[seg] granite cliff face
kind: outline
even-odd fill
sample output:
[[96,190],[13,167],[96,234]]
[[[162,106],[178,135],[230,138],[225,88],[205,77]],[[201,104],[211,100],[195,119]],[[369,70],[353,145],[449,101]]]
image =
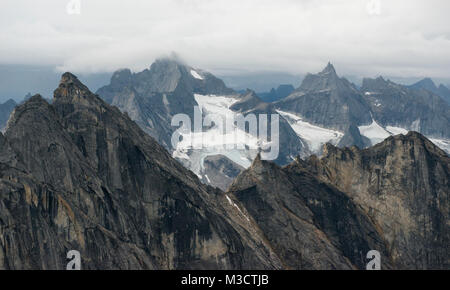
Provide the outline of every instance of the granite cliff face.
[[[260,114],[269,114],[267,129],[270,133],[271,123],[270,114],[277,114],[273,105],[262,101],[254,92],[249,90],[241,95],[226,87],[222,81],[211,74],[199,69],[195,69],[176,59],[159,59],[154,62],[149,69],[138,73],[132,73],[128,70],[119,70],[112,76],[110,85],[104,87],[98,90],[98,94],[109,103],[116,106],[122,111],[127,113],[142,129],[153,137],[187,168],[197,174],[203,183],[224,189],[236,176],[228,176],[219,170],[214,170],[204,163],[205,158],[217,156],[228,159],[225,163],[235,163],[232,167],[249,167],[258,150],[254,148],[224,150],[208,143],[201,146],[201,150],[193,150],[190,146],[174,148],[171,139],[177,127],[171,125],[172,118],[177,114],[182,113],[188,115],[191,120],[196,120],[194,110],[196,106],[201,110],[202,122],[209,113],[225,120],[230,116],[254,114],[258,118]],[[301,140],[286,121],[280,116],[280,152],[275,162],[283,165],[292,161],[294,156],[300,153],[305,156],[307,151]],[[259,140],[257,134],[250,137],[251,142],[262,144],[265,140]],[[202,126],[202,133],[211,130],[206,126]],[[246,134],[240,130],[241,137]],[[193,136],[183,136],[188,138]]]
[[0,269],[64,269],[67,262],[64,257],[69,250],[81,251],[83,269],[275,269],[282,267],[281,262],[262,238],[259,232],[236,206],[230,205],[225,195],[220,191],[201,184],[196,176],[173,159],[165,149],[143,131],[128,117],[93,94],[70,73],[66,73],[55,91],[53,104],[49,104],[39,96],[35,96],[14,110],[4,137],[0,134]]
[[271,89],[270,92],[264,93],[258,93],[262,100],[266,102],[274,102],[282,99],[286,97],[292,93],[295,89],[291,84],[281,84],[283,85],[279,85],[276,89],[274,88]]
[[228,194],[236,197],[246,208],[286,267],[298,269],[331,269],[364,268],[366,254],[369,250],[378,250],[382,255],[382,269],[449,269],[450,253],[448,248],[450,236],[449,226],[450,162],[448,155],[419,133],[411,132],[409,134],[390,137],[378,145],[362,150],[355,146],[343,149],[327,144],[324,149],[324,156],[320,159],[313,155],[306,160],[299,159],[287,166],[281,167],[257,158],[251,167],[239,175],[230,188]]
[[326,146],[323,158],[318,159],[314,156],[304,161],[298,162],[296,166],[310,172],[323,181],[333,185],[348,195],[354,203],[359,205],[376,225],[390,250],[394,263],[403,269],[448,269],[450,265],[450,252],[448,247],[450,240],[449,222],[450,162],[448,155],[423,136],[415,132],[411,132],[406,135],[399,135],[390,137],[380,144],[364,150],[355,147],[340,149],[330,145]]
[[12,112],[14,108],[17,104],[14,100],[11,99],[2,104],[0,104],[0,131],[1,131],[5,128],[11,112]]
[[245,207],[251,216],[264,233],[265,237],[282,260],[285,267],[289,269],[365,269],[366,259],[366,252],[376,248],[382,254],[383,268],[388,269],[392,268],[390,253],[380,231],[364,212],[345,194],[331,185],[320,180],[308,172],[297,167],[295,163],[282,168],[272,162],[262,161],[258,156],[251,167],[240,174],[230,188],[228,194],[236,197]]
[[110,84],[101,88],[97,92],[105,101],[117,107],[128,114],[130,118],[140,125],[142,129],[153,137],[168,150],[172,150],[170,139],[175,128],[171,126],[171,118],[178,113],[188,114],[193,119],[194,107],[197,103],[193,94],[210,95],[230,95],[235,94],[232,90],[226,87],[223,81],[209,73],[191,67],[174,58],[162,58],[155,61],[150,68],[138,73],[133,73],[128,69],[119,70],[113,74]]
[[450,161],[448,155],[417,132],[390,137],[378,145],[362,150],[355,147],[341,149],[327,144],[322,159],[312,156],[306,160],[298,159],[284,167],[257,157],[249,168],[244,170],[218,157],[209,157],[205,163],[218,173],[232,175],[242,171],[226,193],[201,183],[196,175],[186,169],[128,116],[90,92],[73,74],[65,73],[50,105],[37,94],[13,110],[4,135],[0,133],[0,269],[65,269],[68,250],[80,250],[83,269],[365,269],[367,251],[376,250],[381,252],[382,269],[449,269],[449,183]]
[[[278,125],[279,135],[278,139],[279,143],[279,152],[278,157],[273,161],[280,165],[285,165],[293,161],[294,157],[299,154],[302,156],[307,156],[308,151],[303,142],[283,116],[279,115],[277,111],[275,106],[273,104],[262,101],[253,91],[247,90],[238,101],[229,108],[234,111],[242,114],[245,116],[252,114],[256,116],[263,114],[267,115],[267,124],[268,132],[271,132],[271,116],[275,114],[279,116],[279,127]],[[258,127],[260,121],[258,118]]]
[[440,96],[441,97],[450,105],[450,89],[441,83],[438,87],[431,78],[425,78],[412,85],[408,86],[410,89],[417,90],[426,90]]
[[373,118],[383,127],[392,126],[413,130],[430,137],[448,139],[450,138],[450,106],[438,95],[426,90],[414,90],[379,77],[375,79],[364,79],[361,89],[368,104],[370,104]]
[[277,107],[283,110],[298,113],[310,122],[329,128],[333,128],[344,132],[351,124],[357,124],[366,122],[370,122],[370,108],[357,89],[347,80],[338,76],[332,64],[329,63],[319,74],[308,74],[303,81],[300,87],[287,97],[276,103]]

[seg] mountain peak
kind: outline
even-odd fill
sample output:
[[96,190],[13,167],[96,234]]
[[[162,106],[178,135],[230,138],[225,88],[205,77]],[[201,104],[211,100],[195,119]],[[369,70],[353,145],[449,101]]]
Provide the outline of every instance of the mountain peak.
[[97,102],[101,100],[95,96],[76,76],[69,72],[67,72],[62,75],[62,77],[58,87],[54,92],[54,102],[67,103],[74,103],[86,105],[94,103],[99,103]]
[[330,63],[332,62],[328,62],[327,66],[322,70],[320,74],[327,74],[329,73],[336,74],[336,72],[334,66]]
[[427,77],[407,87],[417,90],[418,89],[423,89],[433,93],[439,95],[439,90],[435,83],[434,83],[432,79]]
[[414,84],[415,86],[419,86],[430,91],[435,92],[437,90],[437,86],[435,84],[432,79],[427,77]]
[[59,86],[57,90],[61,88],[70,89],[68,88],[84,90],[88,90],[88,88],[83,84],[79,80],[75,75],[69,72],[67,72],[62,75]]
[[124,68],[126,69],[120,69],[114,72],[110,80],[111,84],[118,85],[125,85],[129,83],[132,79],[133,74],[132,73],[130,69]]
[[168,65],[172,66],[176,66],[189,67],[185,61],[180,58],[177,54],[171,54],[171,55],[158,58],[155,60],[151,67],[155,65],[158,66],[168,66]]
[[390,82],[386,80],[381,76],[376,77],[378,78],[363,78],[361,89],[363,91],[376,91],[379,89],[385,88],[388,84]]
[[230,108],[231,110],[236,111],[244,112],[252,109],[257,108],[257,106],[263,103],[264,103],[261,99],[253,90],[247,89],[245,93],[244,93],[239,101],[233,104]]
[[343,82],[338,76],[333,65],[329,62],[325,68],[320,72],[316,74],[312,74],[310,73],[306,75],[299,89],[305,91],[320,91],[328,89],[335,89],[340,86]]

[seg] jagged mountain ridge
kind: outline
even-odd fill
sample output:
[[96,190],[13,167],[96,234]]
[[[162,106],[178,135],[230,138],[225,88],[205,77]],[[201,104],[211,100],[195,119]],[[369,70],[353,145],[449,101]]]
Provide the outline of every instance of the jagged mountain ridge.
[[307,120],[315,124],[343,131],[347,129],[350,124],[359,123],[370,122],[370,110],[365,101],[361,98],[358,90],[347,80],[338,76],[332,64],[330,62],[319,74],[310,74],[306,75],[300,87],[290,95],[276,103],[277,107],[282,110],[298,113]]
[[411,90],[406,87],[379,77],[375,79],[364,79],[361,89],[364,93],[364,97],[371,106],[371,110],[373,117],[378,123],[384,127],[389,125],[406,129],[418,131],[425,135],[440,138],[450,138],[450,107],[440,96],[424,90],[417,91]]
[[291,94],[295,89],[291,84],[282,84],[275,88],[277,89],[273,88],[268,92],[264,93],[258,93],[262,100],[266,102],[274,102],[284,98]]
[[288,268],[295,269],[364,269],[365,261],[365,254],[371,249],[377,249],[383,254],[384,268],[388,269],[394,267],[389,261],[390,255],[380,234],[370,220],[347,196],[330,185],[322,182],[312,175],[305,171],[294,170],[290,167],[282,168],[273,163],[261,160],[258,156],[250,168],[242,172],[233,183],[229,190],[229,194],[233,194],[245,206],[285,264]]
[[[240,150],[219,150],[211,147],[207,143],[204,149],[196,152],[186,147],[174,148],[171,143],[172,134],[176,128],[171,126],[172,117],[179,113],[185,113],[194,121],[194,107],[198,105],[204,118],[209,112],[224,117],[241,113],[245,114],[276,114],[274,107],[264,102],[252,91],[248,91],[241,95],[226,87],[223,82],[205,71],[193,68],[176,59],[159,59],[154,62],[149,69],[139,73],[132,73],[128,70],[117,71],[111,78],[111,84],[98,90],[98,94],[104,99],[129,115],[134,120],[148,133],[156,139],[167,149],[183,164],[197,174],[205,183],[221,187],[224,191],[229,183],[211,183],[204,165],[204,158],[208,156],[219,155],[240,167],[248,167],[255,156],[257,152],[256,148]],[[281,164],[286,164],[292,161],[292,157],[304,151],[302,143],[290,126],[284,119],[280,118],[281,151],[276,161]],[[250,142],[261,142],[257,136],[249,136]],[[271,119],[269,115],[268,122],[268,132],[271,127],[270,123]],[[195,138],[194,134],[185,138]],[[241,137],[246,133],[240,132]],[[217,175],[211,171],[210,175]],[[224,175],[224,179],[229,178]]]
[[[448,245],[450,237],[449,227],[450,159],[447,154],[417,132],[411,132],[406,135],[390,137],[378,145],[362,150],[355,146],[341,149],[330,144],[325,145],[323,157],[319,159],[314,155],[305,160],[298,158],[291,164],[282,168],[272,163],[256,159],[252,166],[240,174],[230,188],[229,194],[235,194],[265,233],[267,238],[286,264],[293,268],[301,268],[307,265],[312,268],[361,268],[363,253],[369,248],[381,252],[382,269],[448,269],[450,260]],[[333,256],[337,252],[341,254]]]
[[[275,104],[279,110],[295,114],[297,119],[327,129],[334,129],[341,133],[342,137],[332,143],[341,147],[356,145],[361,148],[376,144],[391,135],[400,134],[405,134],[410,130],[416,130],[426,135],[448,152],[450,152],[450,132],[449,107],[440,96],[424,90],[413,90],[401,85],[385,80],[381,77],[374,79],[365,78],[360,89],[345,79],[338,76],[333,66],[329,63],[322,72],[315,74],[308,74],[295,92]],[[296,132],[302,137],[302,132]]]
[[172,149],[170,139],[174,129],[170,124],[173,116],[179,113],[186,113],[193,119],[194,106],[197,105],[193,94],[234,94],[233,90],[227,88],[223,82],[209,73],[192,68],[175,59],[163,58],[155,61],[150,68],[138,73],[133,73],[128,69],[119,70],[112,75],[110,84],[101,88],[96,92],[108,103],[116,106],[123,111],[128,113],[132,119],[138,123],[143,129],[167,149]]
[[406,135],[391,136],[381,143],[363,150],[355,147],[341,149],[328,144],[325,149],[324,156],[320,159],[313,156],[304,161],[300,160],[292,166],[300,168],[313,174],[323,181],[331,184],[347,194],[356,204],[360,205],[372,220],[378,225],[392,254],[393,262],[401,269],[448,269],[450,261],[450,254],[448,247],[450,236],[448,221],[450,217],[449,206],[450,180],[450,159],[447,154],[419,133],[415,132],[410,132]]
[[[280,114],[280,154],[276,161],[279,165],[289,164],[295,155],[307,156],[313,153],[319,154],[323,144],[330,142],[341,147],[355,145],[363,149],[376,143],[393,134],[405,133],[409,130],[418,130],[434,138],[433,142],[450,152],[450,140],[447,140],[445,125],[448,121],[445,110],[436,96],[419,97],[420,101],[415,101],[416,95],[401,97],[411,109],[405,110],[405,105],[391,104],[398,94],[403,95],[403,86],[397,85],[400,90],[387,94],[383,100],[386,104],[380,106],[380,100],[367,91],[367,85],[360,90],[346,79],[338,76],[331,62],[319,74],[308,74],[299,88],[287,97],[273,104],[264,102],[253,92],[248,90],[240,95],[227,88],[222,81],[201,70],[193,68],[175,59],[159,59],[149,69],[139,73],[132,73],[128,70],[116,71],[111,80],[111,84],[100,89],[98,93],[106,100],[125,112],[161,144],[188,168],[195,172],[205,183],[220,187],[225,190],[228,183],[217,183],[208,181],[208,173],[203,161],[206,156],[220,155],[239,166],[247,168],[258,151],[253,150],[237,153],[242,157],[236,158],[236,151],[209,149],[198,152],[184,148],[172,148],[171,139],[175,127],[170,126],[171,118],[178,113],[184,113],[194,120],[194,105],[202,107],[203,116],[208,113],[211,105],[217,114],[253,113],[258,114]],[[421,119],[423,129],[414,125]],[[382,91],[383,84],[381,82],[378,89]],[[370,83],[370,79],[365,79],[365,84]],[[427,97],[434,101],[430,103]],[[387,130],[387,125],[393,129]],[[223,174],[224,179],[229,178]]]
[[425,78],[421,80],[409,86],[408,87],[408,88],[418,90],[424,89],[440,96],[449,104],[450,104],[450,89],[441,83],[438,87],[431,78]]
[[[382,269],[425,268],[448,268],[448,229],[445,224],[448,219],[449,157],[417,132],[393,137],[376,146],[362,150],[355,147],[342,149],[327,144],[322,160],[312,157],[305,161],[299,159],[284,168],[256,157],[251,167],[241,173],[226,194],[200,183],[196,175],[182,167],[168,152],[128,117],[93,94],[70,73],[63,75],[51,105],[39,96],[34,96],[14,110],[4,137],[0,135],[0,267],[10,269],[62,269],[65,265],[65,253],[73,248],[82,251],[84,269],[361,269],[365,267],[367,250],[377,249],[382,253]],[[391,207],[387,207],[386,200],[397,198]]]
[[0,104],[0,131],[3,131],[4,127],[5,128],[9,117],[14,108],[17,104],[14,100],[11,99],[2,104]]
[[0,235],[0,268],[13,269],[64,269],[66,251],[74,249],[81,251],[84,269],[242,269],[248,268],[275,269],[281,267],[279,259],[262,239],[259,233],[235,206],[230,205],[222,192],[201,184],[196,176],[176,162],[165,149],[143,131],[128,117],[93,94],[71,74],[65,73],[50,105],[41,96],[35,96],[14,110],[4,137],[0,136],[2,155],[0,162],[0,220],[2,225]]

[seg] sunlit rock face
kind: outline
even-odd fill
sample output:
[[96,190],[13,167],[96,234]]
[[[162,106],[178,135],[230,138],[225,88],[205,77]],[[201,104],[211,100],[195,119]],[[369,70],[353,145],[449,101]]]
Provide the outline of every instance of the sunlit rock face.
[[301,162],[297,166],[310,172],[323,181],[331,184],[347,194],[355,203],[359,205],[375,223],[381,232],[391,252],[393,262],[400,268],[409,269],[445,269],[449,267],[449,258],[448,245],[450,234],[448,227],[449,214],[450,172],[450,159],[446,153],[420,134],[415,132],[411,132],[406,135],[399,135],[389,138],[377,145],[361,151],[356,147],[340,149],[331,145],[326,146],[323,158],[319,159],[313,157]]

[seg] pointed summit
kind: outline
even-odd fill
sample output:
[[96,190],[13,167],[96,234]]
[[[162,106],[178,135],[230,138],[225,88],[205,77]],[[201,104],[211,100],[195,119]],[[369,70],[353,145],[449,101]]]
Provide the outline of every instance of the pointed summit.
[[363,91],[377,91],[387,86],[389,82],[385,80],[382,76],[378,76],[378,77],[374,79],[372,78],[363,78],[361,89]]
[[76,76],[69,72],[63,74],[58,87],[54,92],[54,98],[55,100],[63,98],[74,98],[75,96],[79,97],[83,97],[92,94],[86,86],[80,82]]
[[330,73],[334,75],[336,75],[336,72],[334,66],[330,63],[332,62],[328,62],[327,66],[318,74],[320,74],[324,75],[325,74],[330,74]]
[[60,115],[66,116],[82,108],[89,108],[94,111],[102,111],[104,106],[106,103],[96,95],[91,92],[76,76],[68,72],[63,74],[60,83],[58,87],[54,92],[53,105]]
[[430,92],[437,94],[439,94],[439,92],[438,88],[431,78],[429,78],[427,77],[417,82],[410,86],[409,87],[413,89],[424,89]]
[[253,90],[247,89],[245,93],[239,101],[233,104],[230,108],[231,110],[236,111],[242,112],[250,110],[255,108],[259,105],[263,103],[264,103],[260,98]]
[[314,74],[307,74],[298,90],[311,92],[312,91],[318,91],[330,89],[337,89],[341,85],[342,81],[338,76],[333,65],[329,61],[327,65],[320,73]]

